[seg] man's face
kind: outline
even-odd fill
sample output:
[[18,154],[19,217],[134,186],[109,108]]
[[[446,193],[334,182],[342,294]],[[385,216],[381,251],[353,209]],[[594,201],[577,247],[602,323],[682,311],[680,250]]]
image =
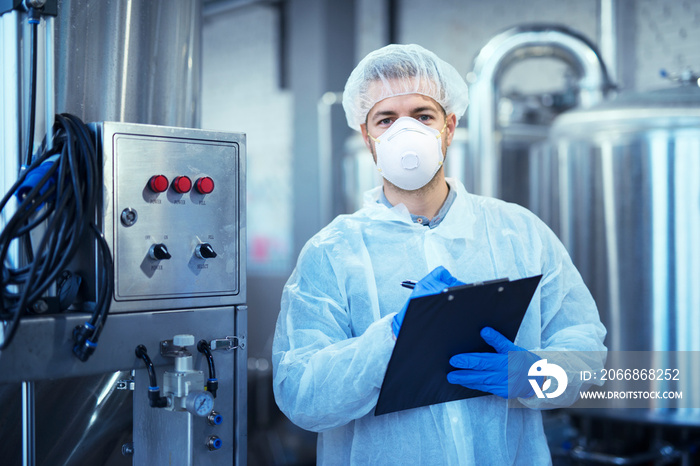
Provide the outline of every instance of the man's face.
[[361,131],[366,144],[370,150],[376,163],[376,154],[374,143],[368,135],[378,139],[399,117],[411,117],[430,127],[440,131],[445,127],[442,138],[442,145],[443,155],[446,155],[446,149],[451,143],[456,125],[456,116],[452,114],[446,115],[441,106],[432,98],[419,94],[407,94],[387,98],[375,104],[368,114],[366,124],[361,125]]

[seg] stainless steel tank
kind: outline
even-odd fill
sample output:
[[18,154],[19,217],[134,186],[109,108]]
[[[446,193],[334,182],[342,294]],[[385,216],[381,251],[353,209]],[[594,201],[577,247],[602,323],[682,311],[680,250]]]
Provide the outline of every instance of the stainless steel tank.
[[[652,92],[620,94],[617,98],[586,109],[573,110],[558,117],[553,124],[548,142],[535,148],[531,154],[530,178],[532,209],[559,235],[595,299],[608,334],[605,343],[616,368],[638,368],[640,364],[650,368],[676,367],[684,374],[678,386],[684,396],[676,402],[660,402],[646,409],[581,410],[584,416],[599,416],[666,425],[700,425],[700,381],[696,375],[700,345],[700,200],[700,89],[696,83]],[[621,401],[617,407],[626,408],[629,401]]]
[[55,64],[57,76],[55,87],[57,112],[71,112],[85,121],[113,121],[196,128],[200,122],[201,58],[201,16],[202,2],[198,0],[180,0],[176,2],[156,2],[144,0],[112,0],[107,2],[92,0],[59,0],[55,36]]
[[[146,0],[57,0],[57,18],[45,17],[39,28],[39,109],[45,100],[46,112],[39,110],[35,146],[41,141],[43,130],[54,113],[70,112],[87,122],[108,120],[185,127],[198,127],[200,122],[201,28],[201,0],[180,0],[176,2],[153,2]],[[99,376],[29,382],[36,404],[36,464],[108,464],[131,464],[131,458],[121,456],[119,449],[131,437],[132,397],[129,390],[115,390],[115,383],[130,374],[113,372]],[[0,31],[5,40],[0,58],[5,86],[0,99],[3,104],[1,145],[4,150],[0,157],[2,194],[14,181],[19,165],[20,135],[24,135],[23,121],[17,115],[24,115],[22,94],[28,71],[22,67],[23,53],[28,53],[28,31],[25,13],[13,11],[0,16]],[[19,464],[22,444],[21,418],[25,405],[17,384],[0,384],[0,399],[7,408],[7,416],[0,424],[0,450],[8,454],[0,463],[10,465]]]
[[536,162],[531,171],[532,197],[539,200],[532,209],[559,234],[597,302],[603,322],[608,330],[607,345],[611,351],[700,351],[700,87],[688,84],[680,87],[639,94],[622,94],[616,99],[587,109],[571,111],[560,116],[553,125],[548,143],[538,149],[533,158]]
[[[561,238],[596,301],[608,334],[605,343],[616,368],[633,368],[645,363],[651,368],[677,367],[683,376],[677,387],[683,394],[682,400],[660,401],[644,409],[582,409],[570,411],[595,423],[596,418],[629,422],[679,438],[678,429],[696,429],[700,424],[700,380],[697,375],[700,340],[700,141],[700,91],[696,77],[677,87],[642,93],[621,93],[617,98],[586,109],[579,109],[562,114],[554,122],[548,142],[533,149],[530,177],[531,197],[536,201],[532,208]],[[623,400],[616,407],[624,408],[633,401]],[[625,387],[635,382],[625,382],[616,387]]]

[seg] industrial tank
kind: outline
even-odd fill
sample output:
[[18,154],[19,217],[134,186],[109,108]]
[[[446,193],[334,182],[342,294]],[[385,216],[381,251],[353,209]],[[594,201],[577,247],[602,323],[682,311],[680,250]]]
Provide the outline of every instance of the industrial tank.
[[[200,117],[199,101],[201,64],[201,2],[197,0],[162,2],[120,0],[58,0],[55,5],[56,17],[43,18],[39,30],[39,105],[45,100],[46,114],[69,112],[88,122],[104,120],[198,128]],[[122,444],[132,440],[132,392],[124,387],[130,372],[125,371],[93,376],[39,380],[31,383],[36,414],[35,437],[36,456],[31,464],[131,464],[131,457],[122,457],[120,450]],[[0,191],[4,194],[14,181],[19,161],[9,155],[18,153],[10,136],[17,137],[25,130],[10,130],[18,119],[7,95],[18,101],[24,72],[13,60],[19,61],[20,53],[28,51],[29,33],[24,12],[18,10],[0,14],[0,31],[7,40],[0,58],[3,68],[5,86],[0,101],[5,102],[2,122],[7,130],[0,139],[4,152],[0,153],[1,173],[12,175]],[[21,462],[23,401],[19,385],[0,383],[0,401],[5,408],[0,426],[0,449],[4,454],[1,464],[13,465]],[[38,134],[46,125],[39,110]],[[9,39],[17,40],[17,47]],[[37,145],[43,137],[37,136]]]
[[695,81],[688,80],[685,85],[653,92],[620,94],[617,98],[586,109],[570,111],[555,119],[548,143],[534,151],[530,177],[534,211],[553,228],[563,241],[598,304],[603,322],[609,331],[606,344],[611,351],[696,351],[700,349],[700,152],[700,89]]
[[[676,367],[684,376],[678,386],[684,397],[670,404],[660,402],[648,409],[581,410],[578,415],[621,419],[665,426],[699,426],[700,418],[696,408],[700,405],[700,380],[696,377],[700,342],[700,138],[700,91],[694,78],[677,87],[643,93],[622,93],[616,98],[586,109],[578,109],[562,114],[554,122],[547,142],[534,148],[531,153],[530,182],[532,209],[559,235],[597,303],[602,320],[608,331],[605,343],[609,350],[609,362],[617,368],[654,367]],[[631,400],[619,401],[618,407],[625,408]]]
[[[585,109],[572,110],[555,118],[548,141],[532,148],[530,171],[531,207],[561,238],[597,303],[606,330],[609,368],[677,368],[682,376],[675,389],[682,391],[682,400],[654,400],[646,409],[569,409],[564,412],[579,430],[575,448],[565,451],[564,456],[610,464],[633,464],[658,458],[659,463],[670,455],[682,455],[686,464],[695,447],[687,438],[696,438],[700,422],[700,380],[697,369],[700,362],[700,170],[700,90],[696,78],[688,75],[679,86],[643,93],[620,93],[616,98]],[[617,400],[614,408],[638,407],[632,399]],[[614,386],[621,390],[638,388],[634,381],[620,381]],[[665,382],[657,381],[652,390],[666,389]],[[620,432],[633,432],[627,441]]]

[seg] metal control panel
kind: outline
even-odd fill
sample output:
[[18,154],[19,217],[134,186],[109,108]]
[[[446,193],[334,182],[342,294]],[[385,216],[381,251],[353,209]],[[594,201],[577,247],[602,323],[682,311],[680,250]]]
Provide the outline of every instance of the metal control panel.
[[104,161],[105,202],[104,229],[114,257],[115,288],[112,312],[245,304],[245,134],[227,133],[157,126],[104,122],[97,126],[98,143],[102,146]]

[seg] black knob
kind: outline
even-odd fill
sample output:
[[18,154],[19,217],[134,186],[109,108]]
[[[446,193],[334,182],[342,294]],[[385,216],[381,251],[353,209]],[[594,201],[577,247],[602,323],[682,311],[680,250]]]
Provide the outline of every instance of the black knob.
[[196,256],[203,259],[214,258],[218,255],[217,254],[209,243],[202,243],[197,246],[195,252]]
[[160,243],[152,245],[149,251],[149,255],[152,259],[157,260],[161,260],[170,259],[171,255],[168,251],[167,247],[164,244]]

